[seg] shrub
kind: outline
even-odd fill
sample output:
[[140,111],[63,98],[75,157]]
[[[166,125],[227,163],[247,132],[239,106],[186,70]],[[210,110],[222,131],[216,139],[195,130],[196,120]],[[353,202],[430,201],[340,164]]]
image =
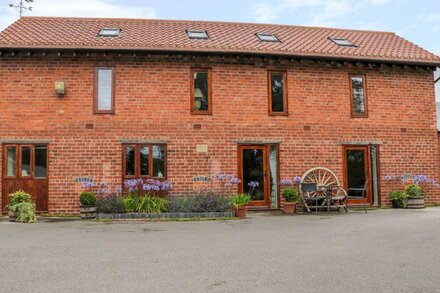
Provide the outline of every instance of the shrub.
[[238,208],[242,206],[247,205],[251,199],[251,196],[247,194],[243,193],[244,194],[238,194],[234,195],[231,199],[232,205],[235,207],[233,208]]
[[212,212],[224,212],[230,210],[231,206],[231,202],[229,197],[225,196],[212,194],[206,195],[197,195],[188,197],[176,198],[172,199],[169,204],[168,208],[169,212],[176,213],[189,213]]
[[81,205],[84,206],[94,206],[96,202],[96,196],[93,192],[89,192],[85,191],[87,192],[81,192],[79,200]]
[[299,194],[297,190],[293,188],[286,188],[282,190],[282,195],[286,202],[298,202],[300,198]]
[[9,208],[10,208],[20,203],[25,203],[23,202],[31,203],[32,201],[31,195],[30,195],[22,190],[20,190],[10,194]]
[[98,214],[99,213],[125,213],[126,211],[123,202],[122,203],[122,198],[114,195],[110,195],[96,201],[96,206]]
[[16,221],[18,222],[25,223],[31,223],[36,222],[35,209],[35,204],[31,202],[21,202],[9,207],[10,211],[18,214],[17,217]]
[[409,198],[420,197],[425,197],[425,194],[423,188],[419,185],[414,184],[410,184],[405,187],[405,191],[404,191],[408,196]]
[[402,193],[404,192],[398,191],[392,191],[390,194],[390,196],[391,200],[395,201],[396,200],[401,200],[402,196]]
[[126,211],[130,213],[159,213],[167,211],[168,201],[165,199],[160,197],[147,195],[140,195],[136,192],[131,192],[122,198],[122,202]]

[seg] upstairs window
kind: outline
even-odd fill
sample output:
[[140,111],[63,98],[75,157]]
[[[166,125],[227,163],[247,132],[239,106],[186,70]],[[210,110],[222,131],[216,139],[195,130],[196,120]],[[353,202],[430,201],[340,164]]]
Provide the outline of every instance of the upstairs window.
[[287,89],[286,84],[287,76],[286,72],[269,71],[268,75],[269,93],[269,115],[288,115],[287,104]]
[[114,113],[115,109],[114,92],[114,68],[108,67],[100,67],[95,69],[94,109],[94,113],[104,113]]
[[166,178],[166,146],[162,144],[135,144],[133,145],[125,145],[124,148],[123,177],[127,179],[130,178]]
[[194,114],[212,114],[211,81],[211,69],[191,69],[191,112]]
[[361,75],[356,75],[354,76],[350,76],[351,99],[351,113],[352,117],[368,117],[367,108],[367,99],[365,90],[366,86],[365,76]]
[[329,39],[336,44],[340,46],[347,47],[355,47],[357,46],[348,40],[349,39],[334,37],[330,37]]
[[102,28],[100,31],[98,36],[101,37],[118,37],[120,35],[120,31],[122,31],[118,28]]
[[277,36],[273,34],[263,33],[258,33],[256,34],[260,41],[267,42],[280,42],[280,41]]
[[209,39],[207,32],[208,31],[193,30],[189,30],[188,32],[187,30],[188,37],[191,39]]

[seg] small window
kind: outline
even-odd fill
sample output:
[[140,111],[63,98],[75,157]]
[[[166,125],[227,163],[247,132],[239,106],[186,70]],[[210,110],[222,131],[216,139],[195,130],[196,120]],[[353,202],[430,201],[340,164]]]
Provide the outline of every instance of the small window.
[[276,35],[272,34],[262,33],[258,33],[256,34],[260,41],[267,42],[280,42],[279,38]]
[[124,159],[123,172],[124,178],[166,178],[166,146],[159,144],[138,144],[136,145],[126,145],[124,148]]
[[208,31],[193,30],[189,30],[188,32],[187,30],[188,37],[191,39],[209,39],[207,32]]
[[120,31],[122,31],[118,28],[104,28],[100,30],[99,35],[101,37],[118,37],[120,35]]
[[30,147],[25,146],[21,147],[21,177],[30,177],[31,175],[31,147]]
[[114,105],[115,104],[114,97],[114,68],[96,68],[95,75],[94,112],[97,113],[114,113]]
[[8,177],[15,177],[16,175],[16,170],[17,156],[16,147],[7,147],[7,158],[6,162],[7,168],[6,166],[7,171],[6,172]]
[[211,91],[211,69],[191,69],[191,112],[194,114],[212,114]]
[[367,117],[367,99],[365,91],[365,76],[350,76],[351,99],[351,113],[352,117]]
[[47,147],[45,146],[35,146],[34,153],[35,151],[34,157],[35,155],[34,172],[34,177],[37,178],[46,178],[47,176]]
[[287,99],[286,76],[286,72],[279,72],[269,71],[268,77],[269,89],[269,115],[288,115],[287,106]]
[[340,46],[349,47],[355,47],[357,46],[348,40],[349,39],[341,38],[329,37],[331,38],[328,38],[336,44]]

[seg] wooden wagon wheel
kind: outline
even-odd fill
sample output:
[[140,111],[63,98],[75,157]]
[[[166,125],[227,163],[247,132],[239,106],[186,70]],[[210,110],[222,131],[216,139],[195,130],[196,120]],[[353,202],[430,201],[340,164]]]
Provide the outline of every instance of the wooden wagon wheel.
[[[303,175],[301,179],[301,183],[316,183],[319,190],[318,192],[311,193],[310,196],[322,195],[325,191],[325,187],[332,186],[339,186],[339,181],[336,175],[329,169],[322,167],[317,167],[309,170]],[[338,188],[335,192],[339,193]]]

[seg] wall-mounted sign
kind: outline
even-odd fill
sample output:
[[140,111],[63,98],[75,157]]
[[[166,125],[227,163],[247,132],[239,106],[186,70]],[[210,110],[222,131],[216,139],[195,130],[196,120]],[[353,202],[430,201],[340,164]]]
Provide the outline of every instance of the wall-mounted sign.
[[208,145],[197,145],[196,148],[196,152],[199,153],[208,153]]

